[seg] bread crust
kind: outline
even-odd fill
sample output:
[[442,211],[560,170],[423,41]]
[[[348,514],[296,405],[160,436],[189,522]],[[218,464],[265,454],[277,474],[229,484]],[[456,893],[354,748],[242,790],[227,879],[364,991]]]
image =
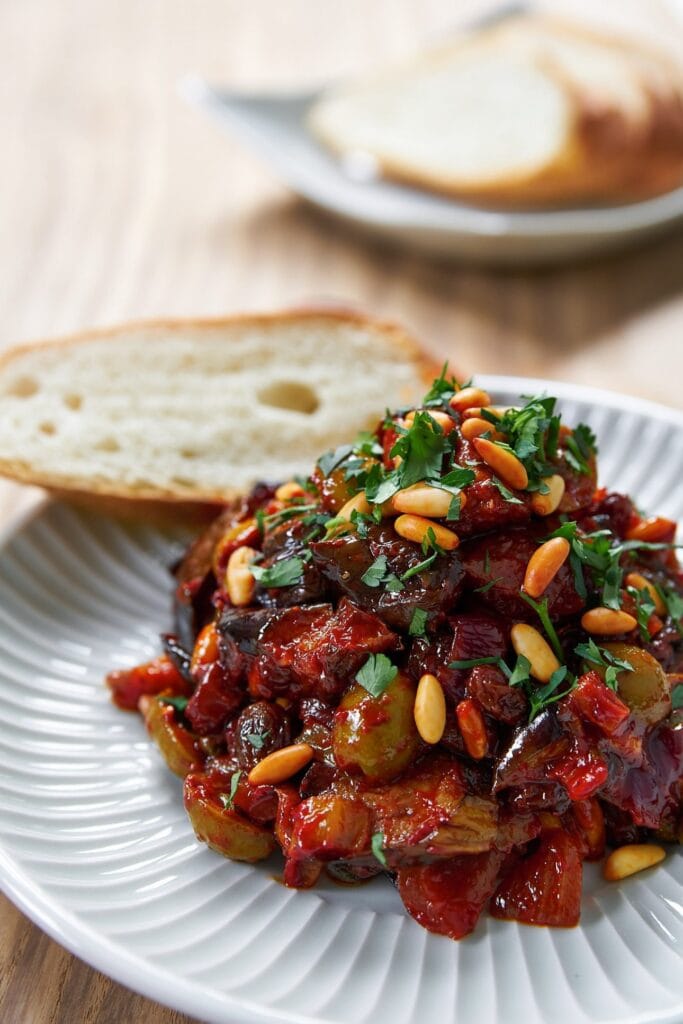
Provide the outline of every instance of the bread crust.
[[[189,330],[213,332],[222,328],[272,326],[314,322],[355,325],[381,335],[395,347],[401,358],[415,368],[416,379],[428,386],[441,368],[408,332],[396,323],[370,317],[360,312],[339,307],[317,307],[309,306],[276,312],[239,314],[225,317],[140,319],[100,328],[76,332],[60,338],[36,340],[11,347],[0,355],[0,374],[23,354],[49,349],[74,347],[105,339],[113,342],[133,331],[148,330],[174,334]],[[3,458],[0,452],[0,474],[19,483],[42,487],[56,497],[109,514],[126,517],[144,515],[154,521],[173,519],[206,519],[221,506],[243,493],[238,489],[183,491],[153,486],[136,489],[110,481],[85,480],[54,472],[36,472],[24,461]]]

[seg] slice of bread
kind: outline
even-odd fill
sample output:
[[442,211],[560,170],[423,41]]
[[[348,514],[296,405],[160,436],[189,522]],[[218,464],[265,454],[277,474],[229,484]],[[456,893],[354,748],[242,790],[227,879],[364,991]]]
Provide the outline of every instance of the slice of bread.
[[550,168],[564,163],[572,145],[575,110],[568,92],[546,70],[487,42],[448,53],[432,55],[410,67],[388,72],[367,82],[333,91],[313,107],[309,120],[310,129],[324,142],[339,153],[371,153],[386,174],[459,195],[483,195],[532,180]]
[[311,108],[309,128],[321,141],[340,154],[363,152],[372,156],[384,175],[483,205],[526,208],[627,201],[657,194],[683,182],[683,73],[671,59],[556,18],[531,13],[509,19],[362,82],[330,90]]
[[40,485],[70,498],[102,499],[112,511],[126,511],[129,501],[193,504],[221,503],[248,489],[256,480],[281,481],[309,471],[318,455],[375,423],[386,408],[418,401],[436,368],[417,344],[401,328],[353,314],[311,310],[210,320],[142,322],[11,349],[0,358],[0,473],[21,482]]

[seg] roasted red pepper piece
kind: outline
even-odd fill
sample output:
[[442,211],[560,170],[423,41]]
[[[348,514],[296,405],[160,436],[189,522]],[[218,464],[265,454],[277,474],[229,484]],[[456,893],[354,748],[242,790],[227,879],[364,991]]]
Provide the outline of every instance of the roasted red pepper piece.
[[572,751],[549,766],[548,773],[549,777],[563,784],[572,800],[583,800],[589,797],[603,786],[608,777],[608,766],[604,759],[589,749],[584,752]]
[[567,705],[578,715],[596,726],[607,735],[613,734],[629,716],[630,712],[628,707],[613,690],[608,687],[598,672],[591,670],[580,677],[575,688],[566,699]]
[[140,696],[155,696],[164,691],[170,696],[189,696],[193,688],[184,678],[167,655],[161,655],[151,661],[133,668],[113,671],[106,676],[106,683],[111,692],[112,700],[119,708],[127,710],[137,710]]
[[196,689],[187,706],[185,713],[194,730],[201,735],[212,735],[220,732],[229,716],[239,708],[244,696],[242,685],[244,660],[235,643],[230,637],[219,633],[214,622],[201,631],[193,652],[191,664],[191,674],[196,683]]
[[540,836],[538,848],[524,859],[515,864],[499,885],[491,902],[490,911],[493,917],[516,920],[528,924],[567,927],[575,926],[579,922],[582,884],[582,863],[579,847],[576,840],[560,829],[553,829]]
[[504,855],[495,850],[485,853],[459,856],[446,861],[412,867],[400,868],[397,873],[397,882],[400,895],[408,913],[424,927],[430,931],[448,936],[453,939],[459,939],[468,934],[474,929],[483,908],[495,889],[497,879]]

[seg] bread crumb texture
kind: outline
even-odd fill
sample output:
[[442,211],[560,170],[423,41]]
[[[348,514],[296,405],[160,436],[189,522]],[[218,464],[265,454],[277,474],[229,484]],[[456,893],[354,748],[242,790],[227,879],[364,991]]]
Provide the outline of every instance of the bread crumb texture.
[[279,481],[310,470],[317,455],[375,422],[386,406],[417,398],[423,391],[415,350],[397,343],[393,333],[358,321],[304,319],[206,326],[151,325],[126,328],[115,334],[17,350],[0,365],[0,469],[40,482],[133,495],[147,491],[167,492],[177,498],[227,494],[250,487],[257,479]]

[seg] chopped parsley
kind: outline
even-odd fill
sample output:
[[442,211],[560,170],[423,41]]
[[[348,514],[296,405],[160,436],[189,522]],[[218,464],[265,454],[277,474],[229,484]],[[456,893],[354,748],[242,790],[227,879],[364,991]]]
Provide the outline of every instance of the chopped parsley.
[[161,696],[157,698],[161,703],[172,706],[178,712],[183,713],[188,705],[189,698],[182,696]]
[[416,606],[413,613],[408,631],[410,636],[417,637],[421,637],[425,635],[428,612]]
[[565,457],[566,461],[574,470],[583,475],[590,475],[590,458],[598,453],[595,435],[586,424],[579,423],[569,435],[564,439]]
[[318,459],[317,464],[324,478],[330,476],[333,471],[341,466],[349,456],[353,453],[354,449],[352,445],[342,445],[335,449],[324,454]]
[[668,613],[679,632],[683,632],[683,597],[676,591],[670,588],[657,586],[657,591],[666,605]]
[[491,477],[491,481],[507,503],[520,505],[524,503],[515,495],[512,492],[499,478],[494,475]]
[[451,450],[451,445],[442,428],[428,413],[417,411],[409,429],[400,434],[390,452],[392,459],[399,455],[402,460],[393,472],[401,490],[422,481],[440,480],[444,455]]
[[645,642],[649,642],[650,638],[650,632],[648,626],[651,616],[655,611],[655,605],[652,597],[649,591],[645,587],[641,590],[631,586],[627,586],[627,592],[633,599],[635,607],[637,621],[641,639]]
[[578,592],[585,600],[586,590],[583,574],[583,566],[590,571],[594,587],[601,592],[600,599],[604,606],[617,610],[621,608],[621,599],[620,595],[624,571],[621,561],[623,555],[641,550],[646,551],[661,550],[674,546],[669,544],[637,541],[617,541],[607,529],[585,534],[579,531],[578,523],[568,520],[546,538],[563,537],[569,541],[571,548],[569,559],[574,575],[575,583]]
[[[529,701],[530,707],[529,721],[533,721],[538,714],[552,704],[562,699],[572,691],[576,684],[574,677],[570,674],[566,665],[562,665],[553,672],[548,682],[544,685],[540,685],[528,675],[524,676],[525,666],[519,667],[519,660],[514,674],[519,673],[514,683],[510,680],[511,685],[518,685],[522,687]],[[566,680],[567,686],[561,690],[561,686]]]
[[230,789],[229,794],[223,793],[220,794],[220,800],[223,806],[227,810],[232,810],[240,779],[243,771],[239,770],[233,773],[231,777]]
[[676,710],[683,708],[683,684],[678,684],[673,689],[671,695],[673,709]]
[[387,557],[380,554],[361,577],[362,582],[366,585],[372,588],[376,588],[382,585],[390,592],[399,592],[404,589],[403,584],[396,574],[389,570],[387,564]]
[[474,589],[472,593],[478,593],[485,594],[497,584],[504,580],[504,576],[500,576],[490,580],[486,583],[479,587]]
[[265,587],[275,588],[291,586],[302,581],[305,557],[294,556],[274,563],[269,567],[261,567],[251,564],[250,571],[255,579]]
[[618,675],[619,671],[634,671],[633,666],[628,660],[616,658],[609,649],[599,647],[592,638],[586,643],[578,644],[574,650],[575,654],[585,662],[596,665],[604,670],[604,679],[607,686],[612,690],[617,691]]
[[554,652],[560,661],[564,661],[564,653],[556,631],[550,617],[548,606],[548,599],[544,598],[540,601],[535,600],[527,594],[520,591],[520,597],[531,607],[535,610],[540,620],[546,634],[550,642]]
[[384,868],[388,867],[384,848],[385,838],[383,833],[380,831],[373,834],[371,838],[371,851],[374,856]]
[[395,678],[398,672],[397,668],[385,654],[370,654],[365,662],[354,678],[373,696],[377,697],[381,695]]
[[263,747],[267,738],[269,737],[271,731],[267,730],[260,733],[250,733],[246,735],[246,739],[255,750],[260,751]]
[[509,679],[509,685],[514,686],[525,684],[530,680],[531,661],[523,655],[518,655],[516,664]]
[[485,656],[462,660],[456,660],[449,663],[448,668],[459,670],[464,670],[476,667],[482,665],[493,665],[499,668],[509,679],[512,673],[503,658],[498,656]]
[[404,582],[423,571],[429,568],[433,564],[436,559],[438,552],[434,551],[430,556],[409,569],[401,575],[400,580]]
[[422,401],[423,407],[430,408],[448,406],[449,400],[462,388],[469,385],[466,383],[461,385],[453,375],[448,375],[448,362],[446,361],[443,366],[439,377],[434,380],[429,390],[425,395]]
[[367,586],[374,588],[378,588],[385,578],[387,571],[387,556],[382,554],[378,556],[361,577],[362,582]]

